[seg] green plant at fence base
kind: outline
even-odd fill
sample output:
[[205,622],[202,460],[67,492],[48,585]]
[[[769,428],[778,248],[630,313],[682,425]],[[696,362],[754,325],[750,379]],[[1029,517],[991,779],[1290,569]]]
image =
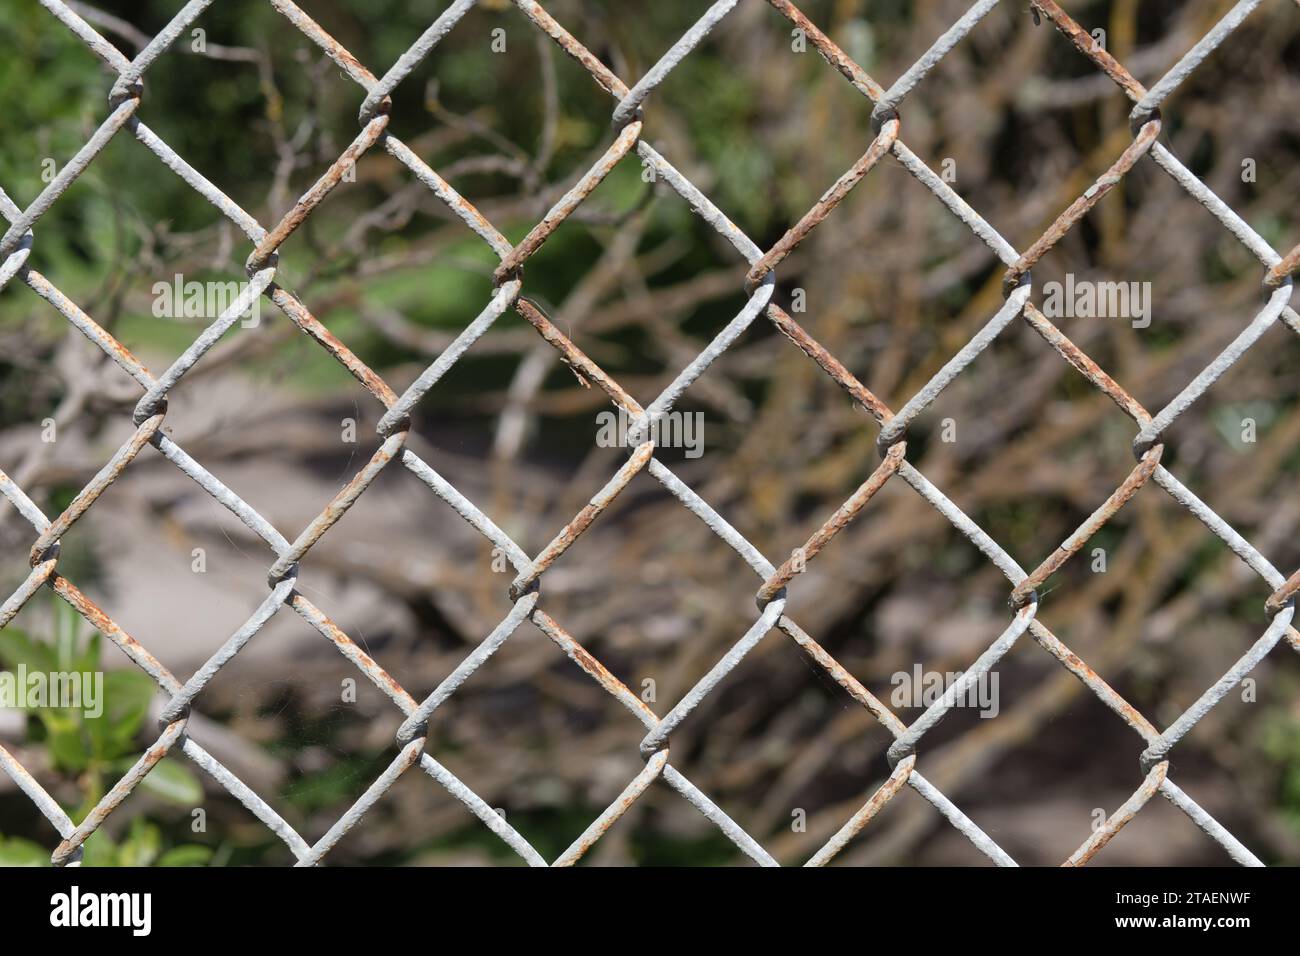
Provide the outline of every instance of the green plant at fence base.
[[[93,708],[54,706],[64,702],[52,699],[38,702],[45,706],[25,706],[28,742],[45,747],[58,780],[76,794],[77,803],[65,808],[73,822],[80,822],[139,758],[138,744],[157,686],[147,674],[133,670],[103,671],[100,658],[102,636],[83,627],[81,618],[61,601],[54,602],[54,638],[47,642],[8,627],[0,632],[0,668],[30,674],[102,674],[102,705]],[[169,845],[161,825],[138,816],[118,841],[100,829],[84,843],[84,866],[179,866],[207,864],[213,856],[212,848],[196,844]],[[140,789],[163,802],[190,809],[202,803],[203,791],[196,777],[179,761],[165,756],[142,781]],[[48,852],[33,842],[0,834],[0,866],[48,865]]]

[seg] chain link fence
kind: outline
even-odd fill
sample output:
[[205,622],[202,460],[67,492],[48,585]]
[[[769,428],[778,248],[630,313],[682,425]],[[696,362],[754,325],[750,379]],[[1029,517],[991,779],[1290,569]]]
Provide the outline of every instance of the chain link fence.
[[[672,764],[670,736],[761,641],[789,639],[892,735],[889,777],[807,862],[818,866],[832,861],[906,787],[911,787],[992,863],[1017,862],[923,774],[923,739],[1026,633],[1132,730],[1142,784],[1064,863],[1086,864],[1158,794],[1178,808],[1240,865],[1261,865],[1256,855],[1179,787],[1170,774],[1170,752],[1280,643],[1300,652],[1300,634],[1291,626],[1300,571],[1289,578],[1162,464],[1165,433],[1266,331],[1280,322],[1300,334],[1300,319],[1289,303],[1300,246],[1280,254],[1160,142],[1162,104],[1264,0],[1240,1],[1148,89],[1053,0],[1030,0],[1034,20],[1046,20],[1131,100],[1132,142],[1106,172],[1021,252],[903,142],[906,98],[996,5],[996,0],[976,2],[888,87],[871,77],[790,0],[767,1],[864,99],[874,136],[863,155],[770,250],[757,246],[653,145],[641,108],[670,74],[742,0],[719,0],[634,84],[619,77],[538,2],[514,0],[524,17],[581,65],[614,102],[608,148],[520,241],[514,244],[390,129],[391,94],[475,6],[475,0],[455,0],[381,77],[372,72],[291,0],[267,0],[361,88],[358,135],[280,221],[267,228],[228,197],[139,118],[147,70],[215,1],[191,0],[131,59],[101,35],[71,4],[41,0],[44,7],[114,71],[107,118],[43,191],[25,209],[0,190],[0,208],[10,225],[0,242],[0,286],[19,279],[106,354],[140,386],[133,434],[59,515],[47,516],[14,480],[0,472],[0,490],[34,529],[30,574],[0,608],[3,628],[43,589],[49,588],[122,650],[168,696],[156,741],[78,824],[12,754],[0,747],[0,765],[58,832],[54,864],[77,865],[84,844],[167,754],[185,754],[287,845],[300,866],[318,864],[406,772],[417,769],[466,806],[495,835],[530,865],[574,865],[652,785],[673,789],[758,865],[776,865],[772,855]],[[1031,268],[1144,158],[1155,163],[1218,220],[1263,266],[1264,304],[1232,342],[1163,407],[1151,413],[1064,334],[1036,304]],[[895,412],[872,393],[775,300],[777,268],[878,164],[896,161],[1005,265],[1004,304],[931,380]],[[1135,467],[1109,497],[1039,565],[1028,572],[908,460],[908,427],[1006,328],[1022,319],[1071,367],[1133,420]],[[1262,635],[1223,675],[1163,731],[1137,710],[1055,635],[1038,615],[1041,586],[1151,482],[1218,536],[1272,591],[1261,618]],[[789,558],[775,564],[656,456],[655,426],[752,323],[768,321],[877,422],[880,460],[855,491]],[[643,404],[588,356],[523,293],[529,260],[621,161],[633,154],[649,174],[675,191],[737,254],[736,281],[745,291],[746,305],[660,394]],[[946,692],[909,725],[880,701],[787,613],[787,589],[798,589],[798,573],[894,479],[904,482],[976,546],[1010,583],[1010,620]],[[154,376],[119,341],[28,263],[40,219],[123,129],[229,219],[249,239],[248,288],[160,375]],[[368,151],[382,149],[406,168],[496,254],[493,293],[478,315],[400,395],[277,281],[278,252]],[[632,421],[628,460],[533,557],[406,444],[423,398],[509,309],[519,313],[583,381],[599,389]],[[643,470],[741,557],[757,577],[757,614],[726,654],[672,707],[657,713],[585,649],[546,608],[544,575]],[[378,449],[316,518],[294,536],[287,537],[164,432],[169,394],[261,296],[342,365],[382,406]],[[310,550],[393,463],[409,471],[514,565],[510,612],[429,696],[417,700],[296,587]],[[563,853],[548,862],[506,819],[442,764],[426,746],[429,720],[507,640],[531,640],[547,637],[643,726],[643,769]],[[206,687],[275,614],[288,607],[337,649],[402,712],[395,758],[330,830],[312,844],[189,733],[190,714]],[[269,595],[238,630],[192,676],[177,677],[59,571],[60,540],[141,453],[162,455],[267,544]]]

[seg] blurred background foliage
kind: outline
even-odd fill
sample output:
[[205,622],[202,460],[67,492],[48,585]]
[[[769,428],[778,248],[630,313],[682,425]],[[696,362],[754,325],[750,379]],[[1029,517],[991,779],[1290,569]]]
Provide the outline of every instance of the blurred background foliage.
[[[958,192],[1022,250],[1129,144],[1126,98],[1022,2],[1006,2],[953,51],[903,105],[903,139],[932,169],[952,160]],[[763,249],[771,246],[871,142],[870,105],[816,54],[792,51],[790,25],[764,2],[746,0],[646,103],[646,136]],[[610,143],[613,100],[506,1],[483,0],[394,93],[391,129],[516,242]],[[1035,566],[1129,474],[1133,425],[1028,330],[1015,326],[911,428],[908,456],[1027,568]],[[1001,264],[896,163],[887,159],[779,270],[779,302],[806,291],[804,325],[885,401],[898,409],[1000,304]],[[265,1],[222,0],[200,17],[207,53],[187,34],[147,72],[140,119],[266,227],[275,222],[355,137],[362,91]],[[663,184],[649,184],[627,158],[527,264],[524,292],[640,400],[649,401],[743,305],[743,262]],[[1041,614],[1058,635],[1157,724],[1168,723],[1262,634],[1265,587],[1191,517],[1150,486],[1096,537],[1110,564],[1095,575],[1082,554],[1047,585]],[[379,147],[282,248],[278,280],[399,392],[485,305],[495,257]],[[806,859],[881,782],[887,734],[774,634],[674,738],[674,763],[785,863]],[[1259,263],[1147,159],[1036,268],[1036,285],[1065,276],[1153,283],[1154,321],[1145,331],[1111,319],[1062,322],[1062,329],[1152,410],[1177,393],[1259,309]],[[651,482],[635,483],[546,582],[547,608],[632,688],[653,678],[664,713],[749,626],[755,584],[742,564]],[[681,408],[705,414],[707,454],[697,463],[663,451],[684,478],[777,562],[845,499],[876,463],[874,426],[801,354],[761,321],[687,394]],[[421,405],[414,432],[432,462],[529,549],[538,550],[618,466],[619,452],[591,447],[602,396],[578,383],[520,318],[507,314]],[[928,776],[1019,860],[1055,863],[1085,839],[1094,807],[1111,811],[1136,788],[1140,741],[1034,646],[1006,659],[999,720],[954,713],[927,741]],[[791,615],[880,696],[900,669],[961,670],[1004,626],[1006,582],[916,496],[892,484],[791,589]],[[436,720],[429,746],[550,858],[562,851],[637,771],[637,728],[534,632],[519,633]],[[371,436],[380,410],[330,358],[265,301],[259,327],[233,333],[174,393],[176,439],[292,536],[370,452],[338,441],[341,417]],[[31,263],[157,372],[198,335],[199,323],[154,317],[155,282],[243,279],[248,240],[124,130],[36,226]],[[64,543],[59,568],[182,674],[190,673],[254,606],[270,556],[149,449]],[[409,477],[373,488],[303,567],[333,616],[418,697],[430,692],[509,607],[485,546]],[[233,764],[311,841],[388,765],[396,717],[372,688],[340,704],[339,681],[357,674],[299,626],[295,643],[269,630],[264,659],[232,663],[196,705]],[[1268,3],[1190,78],[1166,107],[1163,141],[1279,251],[1299,240],[1300,9]],[[0,293],[0,465],[53,515],[124,440],[138,390],[16,279]],[[1299,562],[1297,339],[1277,327],[1170,432],[1164,462],[1288,574]],[[1178,750],[1179,783],[1269,863],[1300,860],[1300,669],[1285,646],[1260,667],[1258,702],[1226,701]],[[103,120],[111,75],[35,0],[0,7],[0,187],[24,207]],[[289,854],[226,793],[169,758],[87,847],[86,863],[284,863]],[[112,670],[114,715],[87,726],[69,714],[34,713],[0,728],[68,809],[82,815],[151,739],[150,684],[129,670]],[[429,781],[405,780],[330,857],[340,863],[510,862],[510,852]],[[886,86],[966,8],[948,0],[808,0],[801,9]],[[1082,0],[1064,6],[1149,85],[1229,8],[1229,2]],[[546,8],[627,82],[643,75],[707,4],[555,0]],[[737,851],[672,793],[654,788],[592,854],[597,863],[729,863]],[[379,75],[445,7],[443,0],[304,0],[302,8]],[[858,863],[966,863],[981,860],[919,799],[885,812],[844,857]],[[1151,806],[1098,862],[1220,863],[1225,857],[1172,808]],[[130,56],[175,14],[179,0],[103,0],[75,7]],[[53,836],[18,792],[0,788],[0,861],[46,860]],[[64,612],[33,605],[0,638],[3,666],[63,653]],[[23,576],[32,532],[6,505],[0,580],[11,590]],[[210,590],[191,593],[191,547],[208,549]],[[80,632],[68,646],[94,660],[102,642]],[[189,810],[202,801],[213,824],[195,835]],[[955,445],[936,437],[945,417],[958,423]],[[37,437],[47,417],[61,428],[52,446]],[[1258,423],[1258,442],[1241,442],[1244,419]],[[808,830],[791,831],[794,809],[808,810]]]

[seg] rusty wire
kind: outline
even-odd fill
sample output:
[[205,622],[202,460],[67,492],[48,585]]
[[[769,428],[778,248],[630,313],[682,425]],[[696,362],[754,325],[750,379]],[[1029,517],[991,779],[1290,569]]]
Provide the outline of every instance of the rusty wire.
[[[759,865],[776,865],[772,856],[670,763],[669,736],[734,667],[774,629],[783,632],[891,733],[890,776],[807,864],[830,862],[907,785],[917,791],[994,863],[1016,862],[918,770],[920,741],[1026,632],[1141,737],[1140,786],[1064,863],[1077,866],[1090,860],[1158,793],[1179,808],[1239,864],[1260,865],[1259,859],[1170,779],[1169,751],[1281,641],[1300,649],[1292,620],[1300,570],[1288,578],[1161,464],[1164,432],[1278,320],[1300,334],[1300,319],[1289,303],[1300,246],[1281,256],[1160,143],[1161,107],[1168,97],[1263,0],[1241,0],[1149,90],[1052,0],[1031,0],[1031,6],[1132,99],[1132,140],[1106,172],[1020,253],[904,144],[901,108],[914,87],[996,6],[997,0],[978,0],[888,89],[876,81],[788,0],[768,0],[869,103],[875,136],[861,157],[770,250],[761,250],[643,137],[642,105],[669,74],[741,0],[717,0],[635,85],[620,79],[535,0],[515,0],[516,6],[614,98],[614,131],[602,156],[515,245],[389,130],[390,94],[473,7],[475,0],[455,0],[381,78],[376,76],[290,0],[268,1],[363,89],[358,136],[277,224],[266,230],[138,119],[147,69],[215,0],[191,0],[130,60],[62,0],[40,2],[115,72],[106,119],[56,177],[24,210],[0,189],[0,210],[11,225],[0,240],[0,287],[17,275],[134,379],[143,391],[134,412],[135,433],[52,521],[12,479],[0,472],[0,490],[36,531],[27,579],[0,607],[0,628],[47,586],[124,651],[168,696],[158,738],[78,826],[12,755],[0,747],[0,765],[59,832],[54,864],[78,864],[83,844],[166,754],[179,749],[241,802],[288,846],[300,865],[316,865],[408,769],[418,765],[531,865],[548,864],[516,829],[426,751],[427,724],[440,706],[528,620],[645,726],[640,750],[646,766],[552,865],[575,864],[656,779],[675,789]],[[1032,267],[1138,163],[1148,156],[1219,220],[1262,263],[1265,304],[1237,337],[1163,409],[1151,414],[1045,317],[1033,303]],[[773,300],[777,267],[887,154],[914,176],[1005,264],[1004,305],[898,412],[892,411]],[[1029,573],[907,460],[907,426],[1017,318],[1022,318],[1064,359],[1135,421],[1135,467],[1118,488],[1040,565]],[[1038,588],[1152,480],[1197,518],[1271,587],[1263,634],[1217,682],[1162,732],[1057,638],[1038,615]],[[656,457],[651,427],[760,314],[819,366],[878,422],[881,461],[792,558],[777,567]],[[746,305],[658,396],[643,406],[522,295],[526,262],[619,163],[633,153],[741,254]],[[955,684],[907,726],[785,613],[786,593],[801,569],[897,475],[982,551],[1010,582],[1010,621]],[[497,254],[493,293],[483,310],[400,396],[323,326],[294,294],[276,284],[278,251],[366,151],[381,144]],[[513,307],[570,366],[633,418],[631,456],[535,558],[529,555],[405,443],[422,398],[493,323]],[[123,346],[28,263],[36,223],[123,127],[244,232],[253,246],[246,263],[250,286],[160,375],[155,377]],[[648,472],[742,557],[758,577],[758,615],[730,649],[667,714],[659,716],[579,644],[543,607],[543,575],[641,470]],[[351,373],[383,407],[377,451],[314,520],[291,541],[163,432],[169,393],[259,296],[265,296]],[[313,546],[396,459],[502,552],[515,568],[509,614],[426,699],[416,700],[295,587],[301,566]],[[309,845],[276,811],[203,748],[187,731],[192,706],[212,678],[286,604],[353,663],[404,713],[391,764],[321,838]],[[267,598],[207,662],[182,682],[58,571],[60,539],[148,445],[169,460],[262,539],[272,551]]]

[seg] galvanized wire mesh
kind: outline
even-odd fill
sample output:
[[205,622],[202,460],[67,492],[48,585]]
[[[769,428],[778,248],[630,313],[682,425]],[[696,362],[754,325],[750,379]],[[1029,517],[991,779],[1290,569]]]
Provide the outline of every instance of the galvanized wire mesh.
[[[375,75],[290,0],[268,1],[363,89],[359,134],[280,221],[267,230],[138,119],[147,69],[215,0],[192,0],[131,60],[62,0],[40,3],[116,72],[106,120],[33,202],[23,209],[0,189],[0,210],[11,224],[0,241],[0,287],[17,277],[108,355],[144,392],[134,410],[135,432],[60,514],[51,520],[12,479],[0,472],[0,490],[35,530],[30,575],[0,608],[2,628],[40,591],[47,586],[113,642],[169,696],[157,740],[78,825],[10,753],[0,747],[0,765],[59,832],[54,864],[77,864],[85,842],[173,749],[189,757],[279,837],[302,865],[318,864],[405,772],[416,766],[463,804],[528,864],[548,864],[517,830],[426,750],[427,726],[435,711],[527,621],[548,638],[644,725],[643,769],[552,865],[572,865],[657,781],[675,790],[758,864],[775,865],[772,855],[670,763],[669,736],[760,641],[780,630],[892,734],[889,777],[808,863],[825,865],[852,841],[904,786],[911,786],[993,863],[1013,866],[1015,861],[918,769],[920,741],[1026,632],[1140,737],[1141,786],[1066,860],[1071,866],[1088,862],[1159,792],[1241,865],[1261,865],[1256,856],[1169,778],[1170,750],[1280,642],[1300,651],[1300,634],[1291,626],[1300,571],[1288,578],[1161,464],[1164,432],[1276,322],[1300,333],[1300,319],[1289,303],[1300,246],[1281,256],[1158,140],[1164,101],[1264,0],[1240,1],[1148,90],[1052,0],[1031,0],[1034,17],[1044,17],[1132,99],[1132,141],[1110,168],[1021,253],[903,143],[901,108],[911,92],[998,2],[977,1],[888,88],[873,79],[789,0],[768,0],[870,104],[874,138],[862,156],[770,250],[760,249],[643,137],[642,103],[741,0],[717,0],[638,82],[628,86],[535,0],[514,0],[520,12],[578,62],[614,100],[613,133],[605,153],[516,245],[389,130],[391,93],[474,6],[475,0],[455,0],[381,78]],[[1144,157],[1149,157],[1213,215],[1264,267],[1265,304],[1234,340],[1167,404],[1153,415],[1070,341],[1034,304],[1031,268]],[[897,413],[889,408],[774,301],[777,267],[887,155],[897,161],[1005,264],[1004,305]],[[1028,323],[1060,356],[1135,421],[1135,467],[1122,484],[1040,565],[1028,573],[907,459],[907,426],[1018,317]],[[1038,616],[1038,589],[1150,481],[1194,515],[1271,588],[1263,634],[1227,672],[1162,732],[1058,639]],[[746,305],[656,398],[641,404],[522,295],[527,261],[612,170],[633,151],[744,259]],[[881,462],[842,506],[784,564],[775,565],[655,456],[654,424],[760,316],[772,323],[877,422]],[[901,721],[786,613],[787,591],[805,565],[896,476],[912,488],[976,546],[1010,582],[1011,620],[946,693],[909,725]],[[514,309],[577,371],[633,419],[630,458],[534,558],[407,446],[411,415],[447,371],[508,309]],[[380,146],[413,174],[498,256],[491,298],[474,320],[400,396],[277,282],[278,251],[367,151]],[[253,247],[247,259],[248,288],[158,378],[28,262],[37,222],[123,128],[246,234]],[[580,645],[545,609],[543,575],[641,470],[650,474],[740,556],[758,576],[758,614],[737,642],[684,697],[660,717]],[[379,449],[308,526],[290,540],[163,432],[169,393],[261,295],[350,372],[383,407]],[[425,700],[416,700],[294,585],[311,549],[394,460],[411,472],[506,556],[518,573],[510,587],[511,611]],[[391,764],[324,835],[311,844],[187,732],[191,708],[213,677],[286,605],[350,660],[404,715]],[[179,679],[59,571],[59,541],[148,445],[168,459],[270,547],[269,594],[242,626],[188,679]]]

